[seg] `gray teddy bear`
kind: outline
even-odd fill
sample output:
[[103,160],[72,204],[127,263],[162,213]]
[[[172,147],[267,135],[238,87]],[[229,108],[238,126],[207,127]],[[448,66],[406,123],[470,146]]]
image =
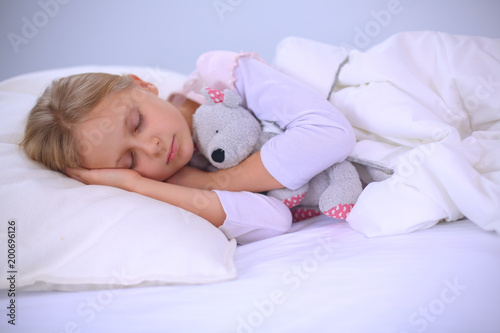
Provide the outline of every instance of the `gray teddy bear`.
[[[206,88],[201,90],[207,102],[199,107],[196,111],[193,118],[193,137],[197,150],[190,164],[196,167],[207,170],[229,168],[236,165],[261,148],[264,143],[277,134],[263,130],[262,124],[251,112],[240,105],[241,101],[240,96],[235,92],[228,89],[222,91]],[[299,221],[322,213],[334,218],[345,220],[363,189],[357,170],[351,162],[345,160],[331,166],[313,178],[306,184],[295,190],[284,188],[267,192],[267,196],[272,196],[282,201],[291,209],[294,221]]]

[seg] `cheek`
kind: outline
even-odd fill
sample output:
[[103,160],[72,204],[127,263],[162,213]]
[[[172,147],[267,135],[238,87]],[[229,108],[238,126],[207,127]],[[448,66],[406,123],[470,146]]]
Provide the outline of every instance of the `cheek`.
[[191,159],[193,155],[194,151],[194,144],[192,139],[190,135],[189,137],[187,137],[181,150],[180,148],[179,153],[179,157],[184,167]]

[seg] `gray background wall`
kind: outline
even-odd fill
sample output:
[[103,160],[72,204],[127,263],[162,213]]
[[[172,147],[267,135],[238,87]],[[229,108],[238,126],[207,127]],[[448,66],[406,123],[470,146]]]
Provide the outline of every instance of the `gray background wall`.
[[267,0],[132,0],[128,1],[112,0],[0,0],[0,80],[23,73],[46,69],[78,65],[134,65],[159,67],[187,74],[192,70],[196,59],[203,52],[216,49],[255,51],[268,61],[272,61],[276,44],[286,36],[294,35],[334,44],[366,49],[396,32],[411,30],[437,30],[460,34],[475,35],[500,38],[500,0],[494,0]]

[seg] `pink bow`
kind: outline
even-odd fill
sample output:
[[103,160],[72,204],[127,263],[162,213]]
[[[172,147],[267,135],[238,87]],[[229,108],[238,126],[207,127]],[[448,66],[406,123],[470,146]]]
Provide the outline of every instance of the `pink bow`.
[[206,88],[207,92],[210,97],[214,102],[215,103],[220,103],[224,101],[224,93],[221,91],[216,89],[210,88]]

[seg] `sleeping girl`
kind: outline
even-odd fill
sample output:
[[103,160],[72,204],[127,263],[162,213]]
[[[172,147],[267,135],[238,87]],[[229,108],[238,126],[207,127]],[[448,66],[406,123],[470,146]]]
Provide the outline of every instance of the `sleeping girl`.
[[[22,146],[30,158],[86,184],[113,186],[147,196],[182,208],[204,218],[224,232],[228,238],[235,238],[241,244],[285,233],[289,230],[292,220],[290,210],[280,200],[257,193],[285,187],[296,189],[326,168],[345,159],[354,148],[355,140],[353,129],[343,115],[323,97],[307,86],[286,76],[270,67],[254,54],[238,54],[230,52],[217,51],[203,54],[197,62],[197,70],[186,80],[183,90],[172,94],[166,101],[158,97],[158,88],[134,75],[115,75],[100,73],[89,73],[70,76],[55,81],[45,91],[29,114]],[[204,86],[221,90],[231,88],[240,95],[244,107],[252,111],[258,119],[276,123],[284,132],[268,141],[262,148],[235,167],[213,172],[207,172],[187,166],[193,154],[192,115],[204,100],[199,93]]]

